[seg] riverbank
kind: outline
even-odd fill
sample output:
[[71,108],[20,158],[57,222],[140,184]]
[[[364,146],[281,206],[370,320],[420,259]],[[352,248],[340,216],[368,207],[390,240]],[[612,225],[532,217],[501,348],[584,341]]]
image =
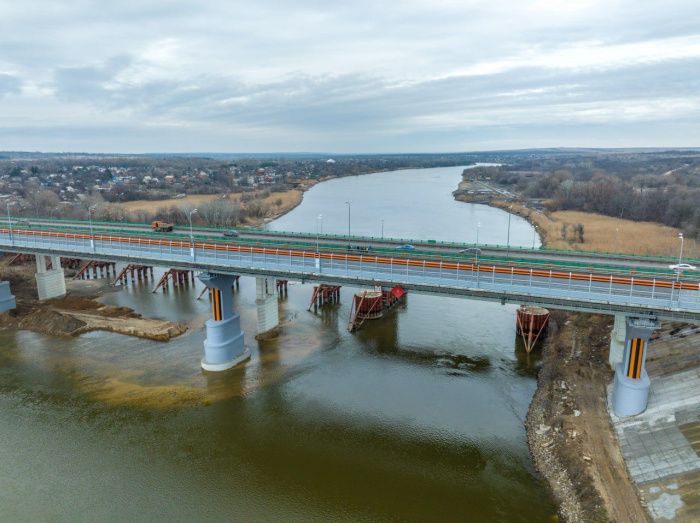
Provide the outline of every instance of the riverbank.
[[542,348],[543,364],[538,376],[538,386],[529,408],[526,424],[529,445],[536,468],[546,480],[559,506],[559,515],[563,521],[574,523],[617,521],[650,521],[646,511],[628,474],[616,435],[613,430],[607,408],[606,388],[613,376],[607,361],[609,337],[612,321],[610,316],[565,313],[554,310],[549,336]]
[[93,331],[107,331],[157,341],[167,341],[184,333],[188,329],[185,325],[168,321],[143,317],[130,308],[109,306],[99,303],[98,297],[114,290],[105,280],[67,281],[67,296],[45,301],[38,301],[33,265],[10,267],[4,261],[0,266],[0,279],[9,281],[17,302],[16,309],[0,315],[0,327],[31,331],[56,336],[74,336]]

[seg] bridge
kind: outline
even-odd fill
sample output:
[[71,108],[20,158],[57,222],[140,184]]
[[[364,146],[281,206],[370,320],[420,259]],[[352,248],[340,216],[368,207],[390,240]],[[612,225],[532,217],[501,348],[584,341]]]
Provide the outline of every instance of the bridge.
[[[225,370],[248,358],[238,316],[233,310],[231,289],[234,276],[249,275],[256,277],[258,329],[261,333],[279,325],[274,278],[357,286],[401,286],[414,292],[520,304],[534,304],[552,308],[616,315],[611,342],[611,363],[615,369],[615,412],[621,415],[638,413],[645,409],[650,381],[644,368],[648,342],[660,319],[700,323],[700,282],[669,271],[668,260],[584,253],[488,248],[433,242],[411,242],[412,250],[397,249],[397,241],[355,237],[316,236],[260,231],[242,232],[239,238],[223,238],[221,229],[198,229],[190,234],[154,234],[146,226],[81,222],[59,223],[32,219],[0,226],[0,251],[37,254],[37,283],[40,300],[66,294],[60,257],[156,265],[198,271],[200,280],[212,291],[213,318],[207,321],[202,368],[211,371]],[[0,285],[0,311],[14,306],[7,283]],[[44,256],[53,257],[52,269],[47,268]]]

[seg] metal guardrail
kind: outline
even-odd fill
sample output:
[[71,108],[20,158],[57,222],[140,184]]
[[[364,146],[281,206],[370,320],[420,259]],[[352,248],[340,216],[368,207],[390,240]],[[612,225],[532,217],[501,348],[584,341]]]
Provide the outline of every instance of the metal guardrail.
[[[625,260],[632,260],[673,263],[678,259],[674,256],[659,256],[601,251],[568,250],[539,247],[534,249],[526,247],[516,246],[507,247],[500,244],[470,243],[430,240],[432,239],[421,239],[363,236],[352,236],[351,241],[381,242],[430,246],[443,246],[457,248],[480,247],[478,248],[508,252],[537,252],[544,255],[585,256]],[[240,232],[263,235],[308,238],[314,238],[316,234],[290,231],[275,231],[258,227],[234,227]],[[93,224],[112,225],[126,227],[150,227],[150,223],[136,222],[127,222],[100,220],[93,220]],[[58,222],[68,224],[81,223],[87,227],[88,221],[60,218],[22,217],[22,219]],[[232,227],[218,227],[193,225],[193,230],[209,232],[223,232]],[[349,240],[347,235],[326,233],[319,236],[328,239]],[[689,263],[700,264],[700,258],[686,258]],[[189,227],[183,225],[179,227]]]
[[570,272],[567,277],[550,271],[549,278],[517,273],[515,268],[498,272],[493,268],[450,262],[432,261],[408,257],[390,258],[360,253],[326,253],[321,260],[315,252],[280,248],[259,248],[206,241],[193,244],[188,241],[98,234],[94,238],[83,232],[74,234],[36,231],[0,229],[0,249],[21,252],[56,254],[65,256],[128,261],[158,265],[244,274],[267,274],[290,277],[294,279],[349,283],[358,285],[399,284],[418,291],[495,300],[545,304],[574,310],[627,311],[669,319],[700,322],[700,290],[666,288],[656,283],[644,286],[633,278],[629,285],[615,284],[611,275],[610,283],[575,277],[580,276]]
[[[530,258],[498,257],[490,255],[482,255],[477,258],[482,262],[489,262],[517,267],[530,267],[547,269],[554,268],[558,270],[593,271],[600,273],[629,276],[641,275],[668,279],[678,277],[672,270],[659,270],[649,267],[624,267],[602,264],[593,264],[582,262],[573,262],[569,260],[539,260]],[[476,258],[471,254],[467,255],[453,252],[416,251],[404,252],[388,248],[374,247],[371,253],[378,255],[389,255],[399,258],[418,258],[466,261]],[[296,241],[280,243],[273,239],[260,239],[240,237],[233,240],[221,237],[201,236],[196,234],[193,238],[197,241],[217,242],[227,244],[235,243],[266,247],[271,246],[290,246],[317,250],[315,241],[303,242]],[[184,230],[170,233],[152,232],[149,226],[141,225],[137,227],[147,227],[147,230],[135,230],[136,224],[130,224],[125,228],[98,229],[96,235],[106,232],[127,236],[177,239],[189,242],[191,237]],[[51,225],[15,226],[16,231],[54,230],[81,233],[87,232],[87,223],[80,222],[85,226],[80,229],[73,229],[69,226]],[[319,244],[318,251],[325,252],[345,251],[347,243],[337,245]],[[696,280],[680,275],[679,281],[694,281]],[[198,232],[210,232],[207,228],[192,229]],[[301,237],[309,238],[307,234],[295,233]],[[318,236],[326,241],[330,236]],[[347,242],[347,236],[341,238]],[[222,230],[214,229],[215,233]],[[283,235],[274,235],[278,238]]]

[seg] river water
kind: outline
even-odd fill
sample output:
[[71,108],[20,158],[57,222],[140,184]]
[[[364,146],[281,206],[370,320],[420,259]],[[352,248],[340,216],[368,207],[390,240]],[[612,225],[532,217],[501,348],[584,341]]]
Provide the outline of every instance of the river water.
[[[538,361],[515,346],[514,306],[410,294],[406,306],[350,335],[346,329],[353,289],[343,288],[340,305],[316,314],[307,311],[312,286],[290,283],[288,298],[281,300],[282,336],[258,344],[255,340],[254,280],[243,277],[235,300],[253,357],[245,366],[221,374],[205,374],[198,368],[209,301],[195,299],[201,287],[172,289],[166,294],[150,292],[151,283],[132,286],[106,296],[105,303],[130,306],[143,314],[189,323],[189,333],[168,343],[157,343],[106,333],[92,333],[73,339],[59,339],[23,331],[0,331],[0,521],[146,520],[295,521],[548,521],[555,509],[531,465],[523,424],[534,387]],[[477,223],[481,243],[506,243],[508,215],[497,209],[452,201],[451,191],[456,187],[462,167],[389,172],[327,181],[309,190],[298,208],[269,225],[276,229],[315,231],[321,213],[323,232],[347,232],[347,200],[351,203],[352,234],[380,235],[383,219],[385,236],[467,241],[476,239]],[[510,244],[531,247],[533,231],[524,220],[511,218]]]

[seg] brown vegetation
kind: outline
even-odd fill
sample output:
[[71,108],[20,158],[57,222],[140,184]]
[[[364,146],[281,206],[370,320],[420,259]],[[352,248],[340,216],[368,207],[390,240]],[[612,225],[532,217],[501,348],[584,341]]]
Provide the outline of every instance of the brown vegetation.
[[[643,255],[678,256],[680,244],[678,237],[679,230],[671,227],[649,222],[638,222],[590,213],[575,211],[558,211],[552,212],[535,210],[522,204],[500,200],[492,200],[489,204],[505,209],[512,207],[511,211],[527,219],[536,226],[544,244],[549,248],[588,251],[625,253]],[[565,223],[571,231],[579,224],[583,225],[584,233],[584,242],[566,240],[562,238],[562,227]],[[700,258],[700,249],[696,240],[692,238],[685,241],[684,248],[684,258]]]

